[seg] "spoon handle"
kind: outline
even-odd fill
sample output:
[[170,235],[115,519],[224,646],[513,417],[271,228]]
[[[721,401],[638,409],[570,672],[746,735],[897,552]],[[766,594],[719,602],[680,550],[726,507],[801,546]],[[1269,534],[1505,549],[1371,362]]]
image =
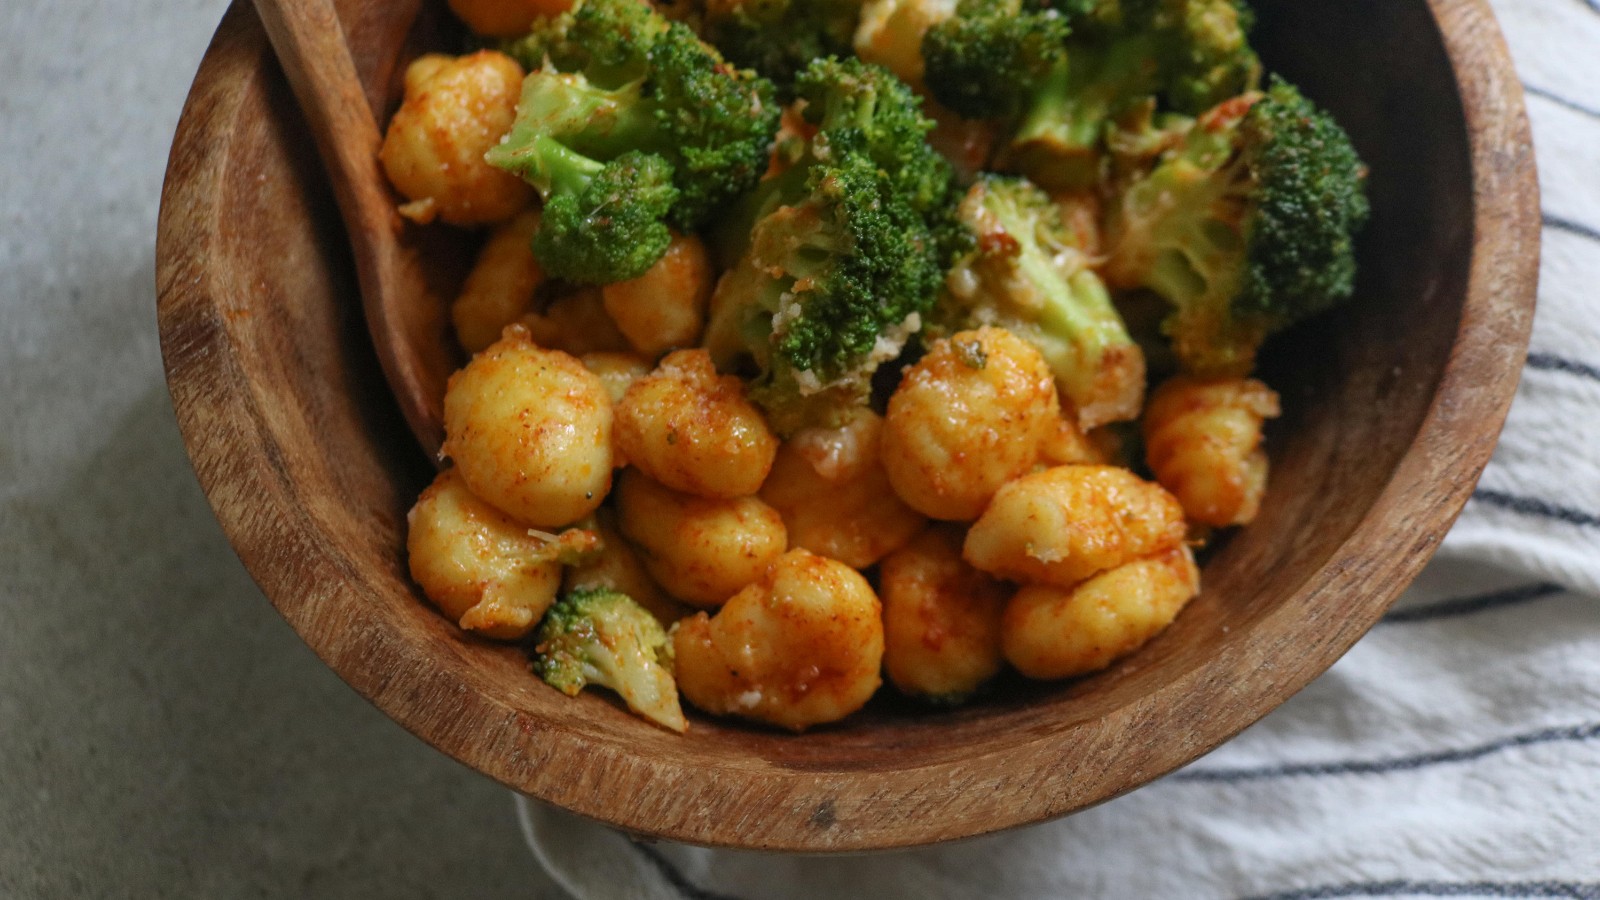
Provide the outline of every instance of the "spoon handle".
[[358,74],[332,0],[255,0],[255,7],[311,131],[347,231],[357,271],[366,322],[387,381],[414,435],[436,465],[442,438],[442,389],[452,366],[442,323],[430,317],[426,305],[414,301],[425,292],[425,281],[415,254],[399,246],[402,226],[378,158],[382,136]]
[[345,40],[343,29],[330,0],[255,0],[255,5],[290,84],[309,125],[336,194],[336,200],[347,223],[354,219],[373,226],[382,223],[366,221],[377,210],[387,212],[391,202],[381,187],[384,182],[377,162],[381,136]]

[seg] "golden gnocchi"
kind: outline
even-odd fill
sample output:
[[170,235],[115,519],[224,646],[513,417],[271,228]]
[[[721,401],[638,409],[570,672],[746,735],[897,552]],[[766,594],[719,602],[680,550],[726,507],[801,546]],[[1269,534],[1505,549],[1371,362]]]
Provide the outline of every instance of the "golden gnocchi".
[[965,537],[964,558],[980,570],[1011,580],[1069,587],[1095,573],[1181,544],[1187,536],[1182,508],[1168,492],[1125,469],[1109,466],[1061,466],[1024,476],[1004,486]]
[[531,631],[555,597],[562,580],[562,564],[544,551],[549,540],[472,494],[456,469],[447,469],[423,492],[408,515],[407,555],[411,576],[442,612],[463,629],[500,639],[518,639]]
[[1151,397],[1143,421],[1146,461],[1157,480],[1177,498],[1190,520],[1208,526],[1244,525],[1254,519],[1266,489],[1268,460],[1261,446],[1263,421],[1279,414],[1279,396],[1259,380],[1244,378],[1200,378],[1180,375],[1165,382]]
[[612,409],[603,382],[567,353],[541,349],[530,342],[525,332],[514,327],[450,378],[444,404],[445,441],[440,452],[453,460],[467,486],[480,497],[528,525],[544,528],[566,525],[592,513],[603,501],[610,486]]
[[736,376],[718,375],[705,349],[675,351],[664,358],[654,372],[634,382],[616,406],[617,445],[630,463],[667,487],[705,497],[732,498],[754,494],[761,487],[773,463],[779,445],[760,411],[747,400],[743,383]]
[[476,225],[498,222],[510,218],[529,204],[534,192],[524,181],[485,162],[484,154],[501,140],[514,122],[524,72],[517,62],[504,54],[488,50],[457,58],[436,54],[423,55],[410,65],[405,76],[405,96],[387,131],[378,156],[390,181],[410,202],[400,209],[404,215],[424,223],[436,217],[454,225]]
[[468,353],[476,353],[498,340],[505,328],[516,322],[530,311],[539,288],[545,283],[546,277],[531,249],[530,242],[538,227],[538,212],[526,211],[496,228],[487,239],[452,306],[452,320],[458,341]]
[[962,559],[962,533],[950,525],[934,525],[882,561],[880,576],[885,635],[884,670],[893,684],[903,693],[936,702],[953,703],[966,699],[1001,671],[1003,661],[1001,649],[1001,618],[1012,589],[972,567]]
[[617,489],[618,527],[638,547],[647,570],[672,597],[700,607],[716,607],[755,579],[786,550],[787,538],[782,518],[777,511],[753,496],[728,499],[707,498],[671,490],[631,467],[622,471]]
[[866,409],[838,428],[802,430],[781,446],[759,496],[783,516],[791,544],[857,568],[867,568],[908,541],[925,523],[924,517],[904,504],[894,492],[879,458],[882,419]]
[[881,606],[868,581],[851,567],[797,548],[783,555],[756,581],[737,593],[712,617],[703,612],[679,622],[673,641],[678,685],[683,697],[701,710],[760,721],[797,731],[842,718],[864,705],[880,686],[884,636]]
[[516,37],[526,33],[539,17],[557,15],[572,7],[570,0],[448,0],[449,8],[474,32],[482,36],[503,38]]
[[671,349],[691,347],[697,343],[704,328],[715,276],[706,246],[698,237],[675,234],[662,258],[638,278],[604,285],[600,289],[605,309],[635,351],[650,358]]
[[1188,547],[1181,544],[1161,552],[1114,567],[1068,588],[1045,584],[1026,584],[1007,604],[1000,627],[1004,657],[1021,673],[1035,679],[1058,679],[1098,671],[1142,646],[1169,624],[1199,589],[1199,572]]
[[888,404],[881,456],[892,486],[906,504],[931,518],[960,521],[975,520],[999,488],[1034,467],[1041,442],[1049,435],[1061,413],[1053,374],[1038,349],[1003,329],[986,327],[935,341],[925,357],[907,369]]

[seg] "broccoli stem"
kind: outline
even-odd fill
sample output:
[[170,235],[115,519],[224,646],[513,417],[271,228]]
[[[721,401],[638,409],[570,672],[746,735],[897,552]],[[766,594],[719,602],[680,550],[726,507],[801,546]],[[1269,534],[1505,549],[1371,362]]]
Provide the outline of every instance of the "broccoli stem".
[[1128,343],[1130,339],[1125,326],[1114,306],[1109,292],[1092,270],[1082,269],[1067,280],[1068,291],[1050,296],[1039,316],[1040,325],[1048,332],[1054,334],[1072,335],[1079,346],[1094,349]]
[[1011,141],[1012,165],[1049,190],[1088,187],[1097,181],[1106,125],[1123,106],[1154,94],[1158,86],[1158,68],[1152,60],[1157,46],[1149,35],[1140,34],[1120,39],[1105,48],[1073,45],[1039,85]]
[[528,169],[523,175],[546,199],[554,193],[580,194],[603,169],[605,164],[577,152],[559,140],[546,136],[540,136],[532,141],[518,155],[528,161]]

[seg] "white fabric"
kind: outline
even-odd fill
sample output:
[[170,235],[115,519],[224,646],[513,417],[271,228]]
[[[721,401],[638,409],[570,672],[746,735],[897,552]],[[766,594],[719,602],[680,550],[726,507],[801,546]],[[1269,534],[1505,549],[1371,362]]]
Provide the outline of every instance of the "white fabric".
[[1528,91],[1546,212],[1541,290],[1529,365],[1495,458],[1439,556],[1388,617],[1324,676],[1238,738],[1187,768],[1117,800],[1057,822],[950,846],[883,855],[827,858],[795,857],[637,843],[598,825],[519,799],[521,825],[535,856],[577,898],[891,898],[1600,897],[1600,603],[1600,326],[1590,301],[1600,278],[1600,0],[1499,0],[1495,7]]

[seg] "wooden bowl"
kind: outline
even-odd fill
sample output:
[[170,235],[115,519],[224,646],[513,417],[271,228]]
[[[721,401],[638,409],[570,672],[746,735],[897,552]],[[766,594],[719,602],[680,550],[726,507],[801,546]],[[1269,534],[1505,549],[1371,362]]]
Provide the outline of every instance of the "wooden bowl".
[[[1373,218],[1362,239],[1359,300],[1281,337],[1264,357],[1265,377],[1282,392],[1287,412],[1270,436],[1274,483],[1258,522],[1229,539],[1204,567],[1205,590],[1168,631],[1130,658],[1095,676],[1060,684],[1020,684],[963,710],[931,713],[883,698],[849,721],[796,736],[698,717],[685,737],[650,726],[598,693],[571,700],[540,683],[520,650],[464,636],[426,604],[408,579],[403,554],[405,513],[431,474],[388,395],[364,329],[347,244],[307,132],[248,2],[229,11],[199,71],[173,146],[160,217],[158,313],[170,389],[196,473],[238,554],[272,602],[324,662],[392,718],[445,753],[525,794],[638,834],[709,845],[800,851],[847,851],[920,845],[1039,822],[1109,799],[1187,763],[1251,724],[1323,671],[1378,619],[1434,551],[1488,459],[1518,378],[1533,312],[1540,221],[1533,158],[1518,80],[1483,0],[1361,0],[1305,4],[1265,0],[1257,39],[1266,59],[1344,122],[1372,169]],[[375,109],[392,109],[402,62],[438,15],[417,2],[345,2],[344,19]],[[441,298],[466,257],[462,240],[438,237]]]

